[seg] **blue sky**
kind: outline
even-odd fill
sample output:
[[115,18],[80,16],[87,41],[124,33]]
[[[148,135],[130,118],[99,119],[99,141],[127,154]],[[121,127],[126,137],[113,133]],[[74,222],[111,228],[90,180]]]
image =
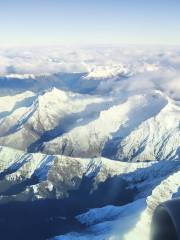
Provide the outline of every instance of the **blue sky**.
[[163,44],[180,45],[180,0],[2,0],[0,3],[0,46],[29,45],[42,45],[65,44],[69,45],[74,44],[113,44],[117,45],[122,44]]

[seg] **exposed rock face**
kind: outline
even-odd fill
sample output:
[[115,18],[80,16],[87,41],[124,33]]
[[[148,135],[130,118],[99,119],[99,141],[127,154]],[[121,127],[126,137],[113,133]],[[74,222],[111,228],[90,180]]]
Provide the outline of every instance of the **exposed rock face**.
[[[132,163],[115,161],[103,158],[89,159],[74,158],[65,156],[49,155],[38,153],[31,154],[1,146],[0,155],[1,162],[0,175],[0,208],[6,209],[6,206],[12,209],[12,211],[19,212],[19,224],[22,220],[21,213],[25,209],[31,209],[31,216],[27,223],[31,229],[32,221],[37,212],[37,208],[44,213],[42,219],[40,211],[38,218],[36,215],[37,226],[44,225],[44,217],[48,219],[47,231],[51,225],[50,223],[52,218],[55,225],[63,223],[57,223],[55,219],[59,216],[69,219],[65,224],[69,225],[71,220],[76,221],[71,225],[74,226],[76,231],[83,224],[93,225],[97,223],[92,215],[87,215],[87,218],[75,218],[75,216],[85,211],[85,209],[99,207],[100,218],[98,221],[103,228],[106,217],[102,214],[107,208],[101,208],[108,204],[121,205],[129,203],[136,199],[138,200],[147,198],[147,208],[142,215],[135,231],[140,232],[138,225],[142,227],[141,221],[146,222],[148,227],[153,209],[163,200],[167,200],[174,196],[178,195],[180,162],[179,160],[174,160],[155,162],[142,162]],[[108,226],[114,226],[114,220],[121,219],[121,207],[115,207],[114,211],[107,221],[113,222]],[[144,209],[143,205],[137,202],[137,214]],[[132,202],[130,205],[125,205],[126,211],[130,213],[133,208]],[[96,227],[90,228],[89,238],[94,236]],[[59,229],[59,232],[53,232],[54,235],[62,234],[67,232]],[[47,236],[52,236],[50,232],[45,233],[41,232]],[[107,236],[111,233],[106,231],[103,236]],[[36,237],[39,230],[35,228]],[[72,228],[66,231],[72,231]],[[45,209],[49,209],[47,213]],[[101,232],[99,236],[102,237]],[[90,220],[88,216],[91,216]]]
[[102,156],[117,160],[133,162],[151,160],[149,161],[177,159],[179,155],[180,136],[179,125],[180,108],[177,102],[169,98],[163,93],[159,91],[150,91],[146,93],[129,96],[99,97],[62,91],[55,88],[49,90],[37,95],[30,92],[13,96],[13,102],[9,103],[9,97],[0,97],[4,109],[0,114],[0,144],[25,151],[34,152],[40,151],[49,154],[60,154],[68,156],[88,158]]
[[[157,50],[145,52],[120,49],[104,49],[86,50],[65,53],[60,52],[32,51],[18,55],[18,65],[12,58],[11,54],[2,50],[0,54],[5,54],[8,65],[0,68],[0,239],[36,240],[42,240],[61,235],[58,239],[93,239],[97,240],[108,239],[133,239],[137,238],[143,240],[148,236],[150,221],[154,209],[162,201],[179,196],[180,142],[179,61],[179,50]],[[34,59],[38,59],[38,64],[34,63]],[[23,61],[25,56],[25,65]]]

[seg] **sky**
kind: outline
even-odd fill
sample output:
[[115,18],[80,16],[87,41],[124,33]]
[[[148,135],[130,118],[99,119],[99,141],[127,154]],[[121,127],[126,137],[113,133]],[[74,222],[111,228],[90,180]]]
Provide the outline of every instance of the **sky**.
[[40,46],[65,44],[66,45],[111,44],[114,45],[128,44],[162,45],[180,45],[180,0],[0,0],[0,46]]

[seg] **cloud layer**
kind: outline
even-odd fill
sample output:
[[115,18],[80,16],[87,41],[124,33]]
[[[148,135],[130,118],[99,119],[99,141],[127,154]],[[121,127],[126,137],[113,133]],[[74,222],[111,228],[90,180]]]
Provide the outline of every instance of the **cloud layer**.
[[71,73],[78,72],[87,73],[85,80],[90,81],[91,79],[99,80],[98,92],[106,92],[111,90],[114,93],[121,91],[131,92],[136,91],[141,91],[149,89],[158,89],[164,91],[172,97],[175,98],[179,98],[180,94],[180,47],[158,47],[114,47],[87,47],[81,48],[55,47],[24,49],[0,49],[0,76],[18,76],[22,78],[27,78],[31,73],[30,77],[40,75],[49,75],[61,72]]

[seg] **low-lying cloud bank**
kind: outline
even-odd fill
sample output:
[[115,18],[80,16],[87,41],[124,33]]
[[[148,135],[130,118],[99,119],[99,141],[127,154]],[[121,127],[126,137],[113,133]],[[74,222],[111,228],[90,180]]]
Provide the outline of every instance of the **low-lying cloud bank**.
[[50,75],[61,72],[70,73],[85,73],[84,81],[95,80],[99,80],[97,91],[102,93],[112,91],[115,93],[121,91],[129,92],[146,90],[147,89],[158,89],[164,91],[173,98],[178,99],[180,95],[180,47],[131,47],[107,47],[94,47],[74,48],[62,47],[22,49],[0,49],[0,76],[7,76],[9,79],[15,77],[24,79],[31,78],[35,78],[40,75]]

